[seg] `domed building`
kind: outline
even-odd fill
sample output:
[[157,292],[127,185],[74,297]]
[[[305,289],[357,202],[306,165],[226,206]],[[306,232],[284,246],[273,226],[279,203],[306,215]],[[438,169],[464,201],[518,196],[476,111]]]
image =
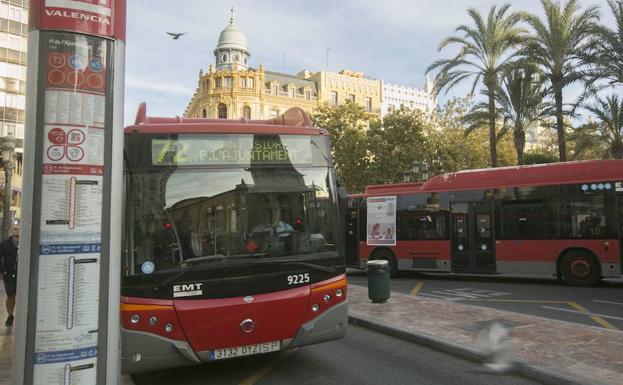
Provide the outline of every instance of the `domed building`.
[[228,25],[220,33],[217,45],[214,50],[215,64],[211,64],[207,72],[199,71],[198,86],[184,114],[188,117],[198,117],[236,119],[242,118],[251,119],[265,119],[277,116],[293,106],[297,106],[309,111],[318,106],[318,92],[315,82],[308,78],[268,71],[260,64],[258,69],[250,67],[249,60],[251,54],[248,48],[246,35],[234,23],[233,11]]

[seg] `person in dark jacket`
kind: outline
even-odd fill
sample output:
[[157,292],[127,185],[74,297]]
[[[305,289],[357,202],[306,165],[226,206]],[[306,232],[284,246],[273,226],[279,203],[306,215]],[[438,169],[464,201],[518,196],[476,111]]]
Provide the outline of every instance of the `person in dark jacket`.
[[5,322],[5,326],[12,326],[14,319],[14,312],[17,281],[17,258],[19,242],[20,230],[19,225],[13,225],[12,230],[12,235],[8,238],[0,243],[0,270],[3,279],[7,297],[6,302],[6,306],[8,317]]

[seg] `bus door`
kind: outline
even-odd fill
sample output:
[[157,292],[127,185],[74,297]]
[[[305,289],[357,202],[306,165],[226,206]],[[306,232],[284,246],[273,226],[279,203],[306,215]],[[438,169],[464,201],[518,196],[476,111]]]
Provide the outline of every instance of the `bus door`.
[[358,226],[359,220],[359,207],[349,207],[346,211],[346,215],[345,222],[346,226],[345,233],[345,260],[346,266],[360,267],[359,256],[359,230]]
[[452,270],[455,272],[463,272],[486,273],[495,272],[495,255],[494,242],[492,232],[492,208],[490,202],[469,202],[465,203],[453,203],[451,208],[452,216]]

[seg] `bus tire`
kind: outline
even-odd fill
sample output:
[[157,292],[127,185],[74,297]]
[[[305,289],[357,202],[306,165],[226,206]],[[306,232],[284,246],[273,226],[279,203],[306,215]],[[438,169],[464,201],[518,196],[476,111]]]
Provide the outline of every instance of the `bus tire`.
[[560,270],[563,278],[570,286],[594,286],[601,278],[600,267],[594,255],[588,251],[580,250],[573,250],[566,253],[561,260]]
[[371,259],[376,260],[385,260],[389,262],[390,272],[390,277],[395,278],[398,274],[397,262],[395,257],[391,251],[382,249],[375,252]]

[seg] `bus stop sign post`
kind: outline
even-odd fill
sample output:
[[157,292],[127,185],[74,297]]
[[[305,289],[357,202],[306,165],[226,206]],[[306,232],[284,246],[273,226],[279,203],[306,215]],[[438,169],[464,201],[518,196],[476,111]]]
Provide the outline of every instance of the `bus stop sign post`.
[[13,384],[114,384],[118,381],[119,327],[119,292],[121,240],[123,129],[123,89],[125,50],[125,0],[31,0],[29,11],[27,93],[21,246],[19,252],[17,321],[14,347]]

